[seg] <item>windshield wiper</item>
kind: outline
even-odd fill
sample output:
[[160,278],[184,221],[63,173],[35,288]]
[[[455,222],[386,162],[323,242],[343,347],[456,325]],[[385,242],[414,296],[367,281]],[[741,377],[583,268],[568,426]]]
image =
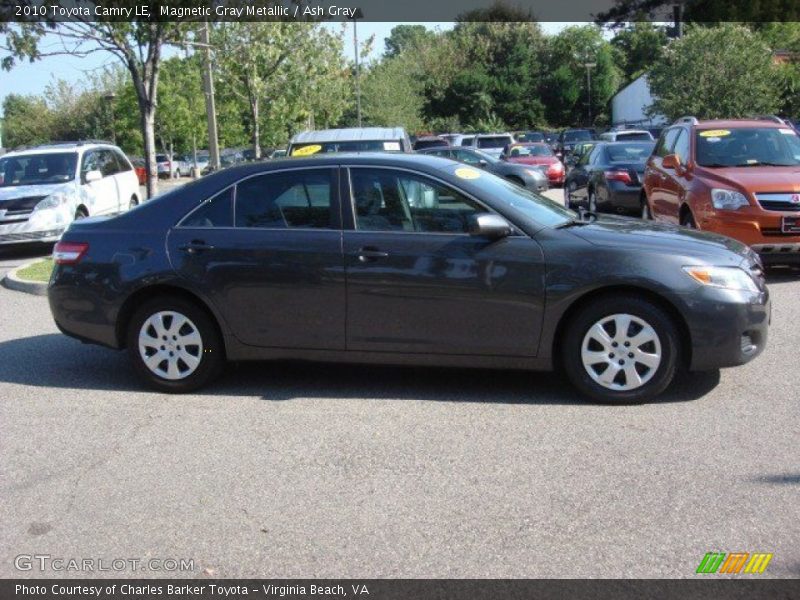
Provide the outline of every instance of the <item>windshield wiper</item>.
[[594,212],[586,210],[585,208],[579,206],[578,213],[578,219],[573,219],[555,227],[556,229],[565,228],[576,226],[582,226],[590,224],[598,219],[598,214]]
[[554,227],[556,229],[563,229],[573,227],[584,226],[589,224],[589,221],[583,221],[575,219],[570,219],[570,220],[560,224]]

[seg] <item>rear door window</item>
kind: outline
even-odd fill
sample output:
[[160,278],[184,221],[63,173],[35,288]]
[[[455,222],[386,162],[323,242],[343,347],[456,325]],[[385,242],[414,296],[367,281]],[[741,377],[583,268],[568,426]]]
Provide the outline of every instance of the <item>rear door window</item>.
[[334,171],[330,169],[310,169],[266,174],[247,179],[237,184],[235,206],[235,227],[270,228],[314,228],[327,229],[332,228],[331,200],[333,191]]
[[663,133],[656,147],[654,154],[662,158],[671,153],[673,147],[677,137],[681,130],[680,128],[670,128]]

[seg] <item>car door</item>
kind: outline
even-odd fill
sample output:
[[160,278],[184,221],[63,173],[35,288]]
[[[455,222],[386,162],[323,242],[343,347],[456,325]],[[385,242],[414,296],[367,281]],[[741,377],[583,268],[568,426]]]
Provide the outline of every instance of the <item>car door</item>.
[[[573,200],[581,202],[585,202],[588,197],[587,186],[588,186],[592,164],[596,159],[599,147],[595,146],[592,150],[582,155],[569,175],[569,181],[567,184],[570,188]],[[574,183],[574,189],[570,185]]]
[[174,269],[217,307],[236,338],[244,344],[261,347],[322,350],[343,350],[345,346],[345,285],[338,197],[338,169],[309,167],[257,174],[244,179],[207,202],[184,219],[168,236],[168,249]]
[[[99,148],[84,152],[81,164],[81,180],[87,199],[87,208],[90,216],[111,214],[117,212],[119,201],[117,185],[114,176],[117,167],[109,165],[109,159],[113,159],[109,152]],[[86,174],[92,171],[98,171],[101,175],[101,179],[94,181],[86,182]]]
[[128,159],[117,150],[111,150],[117,165],[117,172],[115,176],[118,192],[118,211],[122,212],[131,207],[131,202],[134,197],[139,198],[139,189],[138,180]]
[[670,170],[671,176],[668,180],[665,187],[664,196],[665,214],[670,221],[679,223],[680,208],[684,201],[689,183],[687,179],[688,173],[685,168],[688,162],[690,150],[690,139],[689,132],[686,128],[681,128],[680,132],[670,153],[678,155],[681,169]]
[[648,163],[645,173],[646,188],[653,217],[658,220],[664,220],[677,223],[677,215],[670,212],[671,203],[669,198],[675,189],[674,176],[674,171],[663,167],[662,161],[664,157],[671,153],[681,129],[677,126],[664,131]]
[[378,167],[354,166],[349,169],[349,185],[352,202],[344,232],[344,250],[347,273],[347,350],[364,351],[509,356],[535,356],[542,320],[544,263],[541,247],[527,236],[517,235],[493,241],[467,234],[471,218],[490,211],[472,198],[442,182],[413,171]]

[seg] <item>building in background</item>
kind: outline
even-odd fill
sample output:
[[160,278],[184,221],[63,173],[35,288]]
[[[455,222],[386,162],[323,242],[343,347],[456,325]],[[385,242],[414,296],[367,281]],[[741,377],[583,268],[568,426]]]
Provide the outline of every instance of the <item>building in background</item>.
[[647,116],[646,111],[652,104],[654,99],[650,91],[647,75],[643,74],[634,80],[614,95],[611,100],[612,126],[647,127],[662,127],[666,122],[666,118],[661,115]]

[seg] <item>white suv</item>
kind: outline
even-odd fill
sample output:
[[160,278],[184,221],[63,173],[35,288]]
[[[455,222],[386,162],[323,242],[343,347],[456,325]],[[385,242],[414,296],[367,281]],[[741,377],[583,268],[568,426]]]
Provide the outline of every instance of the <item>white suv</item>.
[[118,147],[109,144],[90,142],[75,142],[46,145],[9,153],[0,157],[0,244],[56,241],[73,220],[89,216],[117,214],[137,205],[140,199],[139,184],[131,163]]

